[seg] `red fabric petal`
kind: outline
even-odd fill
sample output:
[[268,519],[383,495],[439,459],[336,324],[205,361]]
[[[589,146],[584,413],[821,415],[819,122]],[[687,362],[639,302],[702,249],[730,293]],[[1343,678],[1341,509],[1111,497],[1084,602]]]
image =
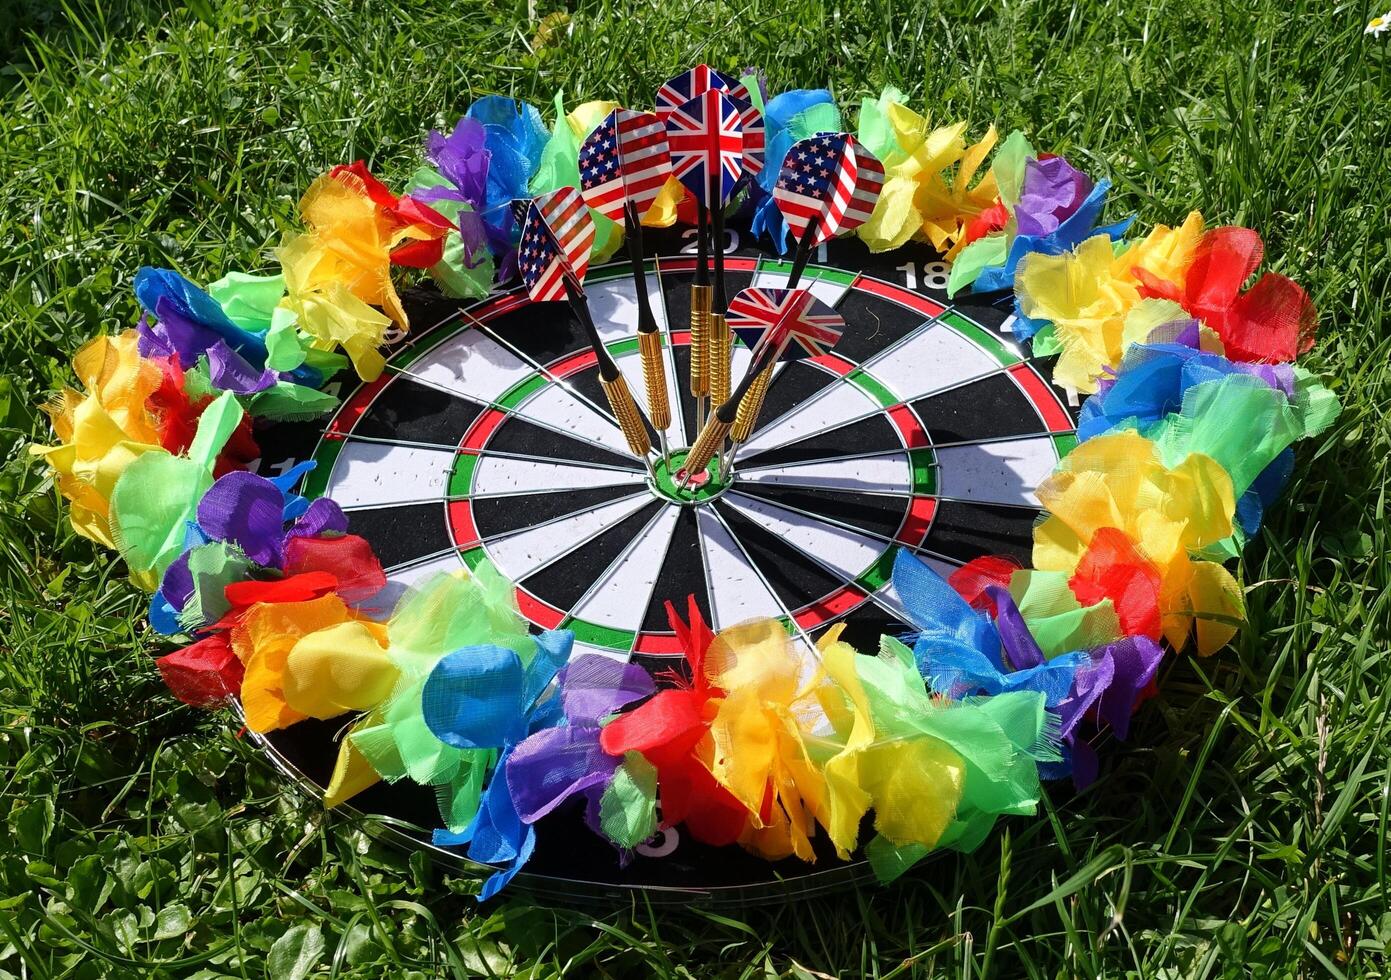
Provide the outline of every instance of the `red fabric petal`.
[[1305,291],[1291,279],[1277,274],[1265,274],[1250,290],[1235,301],[1217,330],[1223,341],[1227,356],[1234,360],[1284,363],[1293,361],[1313,346],[1317,327],[1317,311]]
[[244,416],[215,461],[213,476],[217,478],[229,472],[247,469],[251,463],[261,456],[261,451],[253,433],[251,416]]
[[399,219],[404,223],[434,230],[441,235],[455,228],[455,224],[438,211],[408,195],[401,196],[396,212]]
[[443,257],[444,244],[441,238],[433,239],[409,240],[390,253],[390,263],[400,266],[419,269],[428,269],[441,261]]
[[1143,267],[1136,266],[1132,271],[1139,284],[1138,289],[1141,296],[1145,298],[1169,300],[1182,305],[1185,299],[1184,291],[1175,283],[1167,280],[1161,279]]
[[161,446],[172,454],[182,454],[191,443],[195,433],[200,406],[195,406],[187,396],[184,386],[184,375],[180,360],[176,354],[168,357],[149,358],[161,369],[161,384],[147,400],[147,406],[160,430]]
[[1003,201],[997,199],[995,203],[981,212],[967,223],[962,241],[964,245],[969,244],[991,233],[1005,228],[1009,219],[1009,213]]
[[697,690],[705,690],[708,686],[703,667],[705,654],[714,637],[714,633],[705,622],[694,594],[688,596],[688,609],[689,625],[680,618],[671,602],[667,600],[666,607],[669,623],[682,645],[686,659],[692,671],[692,683]]
[[1200,318],[1219,333],[1221,322],[1247,280],[1260,264],[1263,254],[1263,245],[1259,235],[1254,230],[1233,226],[1213,228],[1205,233],[1196,250],[1194,260],[1187,274],[1183,304],[1190,314]]
[[261,602],[301,602],[319,598],[337,589],[337,578],[328,572],[312,571],[270,581],[249,580],[227,584],[223,593],[233,608],[212,628],[227,629],[234,625],[249,606]]
[[196,707],[214,707],[239,694],[244,671],[243,666],[232,650],[228,633],[217,633],[191,645],[157,659],[156,663],[164,681],[174,695],[184,702]]
[[681,198],[677,202],[676,215],[677,213],[676,223],[681,225],[696,226],[699,221],[699,211],[696,199],[684,186]]
[[337,593],[346,603],[357,603],[369,598],[386,586],[386,577],[381,565],[370,544],[359,535],[346,534],[332,537],[290,537],[286,543],[284,571],[290,576],[301,576],[306,573],[327,574],[335,580]]
[[686,755],[705,733],[708,723],[704,716],[704,710],[708,697],[702,692],[684,689],[668,689],[659,692],[637,708],[619,715],[603,727],[600,737],[600,745],[607,754],[618,756],[627,751],[638,751],[650,756],[654,752],[672,757]]
[[1003,556],[982,556],[972,560],[952,573],[947,583],[964,598],[976,610],[988,612],[992,617],[998,614],[994,602],[986,592],[989,586],[1000,586],[1007,589],[1012,575],[1022,567],[1016,560]]
[[1158,569],[1138,552],[1127,535],[1116,528],[1102,528],[1095,532],[1090,543],[1068,585],[1081,605],[1092,605],[1108,597],[1114,605],[1123,632],[1129,636],[1143,635],[1158,641],[1161,635],[1161,620],[1159,604],[1160,576]]
[[[398,206],[398,198],[380,181],[371,174],[364,162],[359,160],[349,165],[338,165],[329,170],[329,176],[338,180],[343,174],[350,174],[362,181],[368,197],[378,208],[392,212]],[[342,181],[349,186],[353,186],[351,181]]]

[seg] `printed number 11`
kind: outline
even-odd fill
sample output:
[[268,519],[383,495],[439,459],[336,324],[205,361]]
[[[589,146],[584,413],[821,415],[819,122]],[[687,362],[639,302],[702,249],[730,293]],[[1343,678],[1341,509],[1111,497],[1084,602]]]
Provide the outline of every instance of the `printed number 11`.
[[921,285],[917,264],[909,261],[895,269],[904,274],[906,287],[915,290],[943,290],[948,286],[950,267],[948,263],[940,261],[922,263]]

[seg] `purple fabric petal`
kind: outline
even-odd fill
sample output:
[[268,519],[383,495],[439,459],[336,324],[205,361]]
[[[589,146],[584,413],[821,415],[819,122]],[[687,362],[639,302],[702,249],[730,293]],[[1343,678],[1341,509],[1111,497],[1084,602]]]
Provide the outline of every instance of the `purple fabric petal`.
[[1011,594],[1002,586],[990,586],[984,591],[996,607],[996,627],[999,633],[1008,665],[1012,670],[1023,670],[1044,664],[1045,658],[1024,620]]
[[1072,777],[1075,787],[1079,790],[1085,789],[1095,781],[1099,772],[1099,759],[1095,751],[1090,744],[1083,740],[1077,740],[1070,747]]
[[474,268],[486,259],[490,254],[488,229],[480,214],[475,211],[459,212],[457,221],[460,237],[465,248],[465,267]]
[[448,136],[433,130],[427,138],[427,153],[442,175],[452,182],[464,199],[476,208],[481,206],[485,200],[491,154],[485,145],[486,135],[484,124],[466,117],[460,119],[452,132]]
[[1114,663],[1109,657],[1094,652],[1075,654],[1084,661],[1075,669],[1069,694],[1054,707],[1060,718],[1060,733],[1064,740],[1070,742],[1077,725],[1097,703],[1112,682],[1114,675]]
[[252,394],[273,386],[279,378],[274,370],[255,368],[223,341],[219,340],[208,348],[205,353],[208,359],[210,380],[215,388],[240,394]]
[[518,813],[524,822],[533,823],[549,813],[571,796],[596,786],[608,786],[621,760],[604,752],[599,743],[600,728],[584,726],[545,729],[529,736],[512,751],[507,761],[505,773],[508,790]]
[[1119,738],[1126,739],[1131,718],[1140,696],[1152,681],[1163,658],[1163,648],[1157,643],[1145,635],[1126,638],[1100,649],[1100,656],[1112,664],[1112,679],[1101,696],[1098,706],[1099,719],[1110,726]]
[[311,502],[303,514],[288,532],[288,537],[313,537],[325,533],[346,533],[349,526],[348,519],[337,503],[328,498],[317,498]]
[[166,348],[171,349],[179,356],[181,363],[187,366],[195,364],[201,354],[221,339],[217,333],[205,327],[182,313],[175,302],[167,297],[162,297],[157,301],[155,312],[157,322],[151,325],[151,332],[161,340]]
[[171,357],[177,355],[177,350],[170,342],[160,324],[148,315],[142,312],[137,324],[138,344],[138,353],[143,358]]
[[185,550],[167,567],[161,582],[160,591],[169,605],[177,612],[182,611],[194,591],[194,582],[189,566],[190,550]]
[[213,538],[236,543],[254,563],[279,568],[283,561],[283,529],[281,521],[283,498],[281,491],[270,481],[245,471],[235,471],[218,479],[200,501],[197,516],[200,527]]
[[560,680],[565,715],[570,724],[597,726],[603,718],[627,704],[653,694],[656,688],[648,672],[642,666],[597,655],[581,655],[569,661],[562,672]]
[[1021,195],[1015,209],[1018,235],[1045,235],[1056,231],[1062,222],[1077,210],[1092,188],[1089,177],[1074,168],[1061,156],[1042,160],[1032,159],[1027,161]]

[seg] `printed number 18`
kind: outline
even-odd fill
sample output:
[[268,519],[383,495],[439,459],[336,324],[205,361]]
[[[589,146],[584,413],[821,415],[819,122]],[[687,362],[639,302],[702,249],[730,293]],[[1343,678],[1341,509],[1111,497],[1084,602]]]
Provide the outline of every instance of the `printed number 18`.
[[950,267],[948,263],[940,261],[922,263],[922,274],[920,282],[917,264],[911,261],[896,268],[904,274],[907,288],[917,290],[943,290],[948,286]]

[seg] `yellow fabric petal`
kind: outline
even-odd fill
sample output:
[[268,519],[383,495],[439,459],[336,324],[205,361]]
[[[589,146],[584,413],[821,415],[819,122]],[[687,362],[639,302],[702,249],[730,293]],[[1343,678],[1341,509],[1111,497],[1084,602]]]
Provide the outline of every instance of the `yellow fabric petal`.
[[674,177],[669,177],[654,200],[649,211],[644,216],[641,223],[644,227],[665,228],[675,224],[678,216],[678,206],[685,193],[684,185]]
[[84,345],[73,358],[74,370],[87,390],[85,394],[66,388],[46,408],[60,445],[29,447],[55,471],[60,492],[70,501],[69,517],[76,532],[109,548],[115,548],[110,526],[110,497],[117,481],[133,461],[148,452],[163,452],[157,427],[145,404],[162,381],[159,367],[139,357],[136,331],[130,330],[119,335],[98,337]]
[[340,804],[380,781],[381,777],[367,759],[357,748],[350,737],[353,733],[362,729],[382,724],[383,718],[374,711],[358,720],[342,738],[332,775],[324,793],[324,805],[330,808]]
[[364,621],[348,621],[303,636],[295,644],[288,655],[283,678],[283,691],[286,703],[294,710],[313,718],[331,718],[351,710],[367,710],[382,701],[391,693],[399,673],[386,652],[387,634],[385,625]]
[[1031,252],[1019,263],[1015,290],[1021,311],[1030,318],[1051,321],[1062,350],[1054,372],[1054,382],[1089,394],[1097,389],[1097,379],[1106,367],[1118,365],[1122,354],[1122,338],[1125,316],[1139,297],[1134,283],[1113,274],[1111,241],[1107,235],[1096,235],[1082,243],[1075,252],[1058,255]]
[[1115,273],[1134,278],[1134,270],[1140,268],[1155,278],[1173,284],[1181,290],[1185,286],[1188,269],[1192,265],[1198,244],[1204,232],[1204,219],[1200,212],[1192,211],[1178,229],[1159,224],[1144,238],[1134,243],[1115,260]]
[[592,100],[578,106],[566,116],[566,120],[577,140],[582,141],[612,112],[620,107],[620,103],[601,100]]
[[1196,651],[1201,656],[1209,656],[1222,648],[1232,639],[1245,616],[1244,599],[1240,585],[1226,568],[1216,562],[1194,562],[1189,590],[1191,605],[1196,621]]
[[[859,752],[859,778],[864,789],[874,800],[876,829],[893,843],[935,845],[954,818],[964,783],[964,766],[959,755],[939,740],[925,737],[871,745]],[[936,792],[925,794],[924,787],[932,787]]]
[[749,828],[741,842],[750,849],[770,858],[795,854],[805,860],[815,859],[810,842],[816,822],[828,823],[828,805],[824,774],[811,760],[807,740],[814,718],[822,717],[817,696],[825,675],[796,650],[780,622],[762,619],[717,633],[706,655],[706,675],[727,693],[716,709],[709,732],[713,747],[709,768],[713,776],[750,811]]
[[314,600],[286,603],[259,603],[250,608],[232,633],[232,648],[245,667],[241,698],[247,725],[251,730],[262,733],[277,730],[308,717],[305,713],[296,710],[287,703],[283,687],[288,656],[302,636],[348,621],[350,611],[335,593]]
[[1125,315],[1122,331],[1122,350],[1135,343],[1147,343],[1157,328],[1173,322],[1187,320],[1189,316],[1178,303],[1170,300],[1148,298],[1137,301]]
[[874,211],[869,219],[855,232],[873,252],[883,252],[899,247],[912,238],[921,228],[923,219],[914,202],[917,192],[917,184],[910,176],[896,175],[887,175]]
[[325,249],[315,235],[289,235],[277,252],[286,279],[287,294],[281,305],[294,313],[300,329],[313,339],[315,347],[324,351],[342,347],[362,380],[376,380],[384,366],[385,359],[379,348],[383,345],[391,320],[354,293],[346,282],[323,277]]
[[827,793],[827,831],[840,857],[847,859],[856,846],[861,821],[872,802],[872,796],[864,787],[860,773],[860,751],[873,741],[875,732],[868,700],[855,669],[856,651],[847,644],[837,641],[844,624],[837,624],[818,645],[822,663],[833,684],[825,687],[822,696],[823,708],[844,741],[843,750],[827,761],[824,767]]

